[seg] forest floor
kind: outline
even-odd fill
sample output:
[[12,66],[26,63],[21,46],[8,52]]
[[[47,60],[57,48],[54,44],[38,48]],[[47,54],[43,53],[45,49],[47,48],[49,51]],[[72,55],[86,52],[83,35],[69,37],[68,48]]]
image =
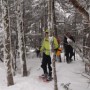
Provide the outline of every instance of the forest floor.
[[[0,63],[0,90],[54,90],[54,83],[52,79],[52,81],[47,83],[48,82],[43,82],[43,81],[39,79],[39,77],[43,72],[40,66],[41,64],[41,58],[36,58],[36,55],[34,54],[28,53],[27,59],[27,63],[28,75],[27,77],[22,77],[20,68],[20,64],[18,61],[18,66],[16,74],[14,77],[14,85],[7,87],[6,77],[6,73],[4,65],[1,61]],[[56,68],[57,78],[58,86],[58,90],[67,90],[64,87],[64,86],[69,83],[71,84],[67,87],[69,88],[68,90],[90,90],[90,79],[86,78],[86,76],[84,68],[85,68],[81,58],[76,54],[76,60],[71,62],[72,63],[68,64],[64,61],[64,55],[62,52],[61,56],[62,58],[62,62],[60,63],[61,62],[56,62]]]

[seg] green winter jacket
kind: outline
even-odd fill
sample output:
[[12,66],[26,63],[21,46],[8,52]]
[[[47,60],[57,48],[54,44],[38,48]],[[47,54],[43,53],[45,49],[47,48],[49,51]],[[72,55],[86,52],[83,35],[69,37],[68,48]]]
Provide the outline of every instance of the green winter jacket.
[[[40,51],[43,51],[46,55],[50,55],[50,45],[49,38],[44,38],[42,45],[40,49]],[[55,37],[53,37],[53,39],[54,49],[57,49],[58,47],[58,43]]]

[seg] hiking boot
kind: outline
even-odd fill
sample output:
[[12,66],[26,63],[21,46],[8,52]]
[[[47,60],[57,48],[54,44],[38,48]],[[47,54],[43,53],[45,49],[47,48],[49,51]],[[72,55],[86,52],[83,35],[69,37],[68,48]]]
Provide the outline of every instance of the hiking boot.
[[73,60],[74,59],[70,59],[71,63]]
[[48,75],[46,74],[42,74],[41,77],[43,78],[47,78]]
[[47,79],[47,81],[51,81],[53,78],[50,76],[48,76]]
[[41,77],[45,77],[45,74],[42,74]]

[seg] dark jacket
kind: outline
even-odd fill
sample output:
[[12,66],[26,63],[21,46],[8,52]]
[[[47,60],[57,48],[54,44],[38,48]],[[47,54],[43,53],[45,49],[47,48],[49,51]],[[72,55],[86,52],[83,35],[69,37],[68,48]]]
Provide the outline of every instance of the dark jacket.
[[[64,37],[63,43],[64,47],[65,53],[67,53],[71,51],[73,51],[73,49],[71,45],[69,45],[69,43],[67,41],[67,37],[65,36]],[[69,36],[71,37],[68,37],[70,39],[74,42],[76,41],[74,40],[73,36]]]

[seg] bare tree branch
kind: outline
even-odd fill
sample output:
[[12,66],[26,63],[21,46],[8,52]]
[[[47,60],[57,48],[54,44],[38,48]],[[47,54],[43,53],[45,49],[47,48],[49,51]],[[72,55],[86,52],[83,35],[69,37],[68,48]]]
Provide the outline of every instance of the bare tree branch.
[[69,0],[78,11],[79,9],[79,12],[83,14],[89,22],[89,13],[81,6],[77,0]]

